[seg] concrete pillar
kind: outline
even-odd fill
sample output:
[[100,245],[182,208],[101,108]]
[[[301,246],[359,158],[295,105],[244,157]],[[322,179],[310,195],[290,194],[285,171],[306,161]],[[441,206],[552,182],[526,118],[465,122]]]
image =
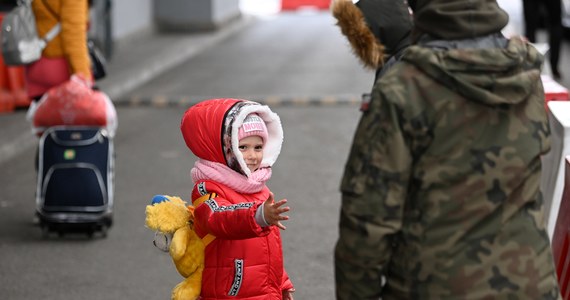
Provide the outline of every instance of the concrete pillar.
[[239,0],[154,0],[154,17],[157,28],[161,31],[197,31],[214,30],[237,18],[241,17],[239,5]]

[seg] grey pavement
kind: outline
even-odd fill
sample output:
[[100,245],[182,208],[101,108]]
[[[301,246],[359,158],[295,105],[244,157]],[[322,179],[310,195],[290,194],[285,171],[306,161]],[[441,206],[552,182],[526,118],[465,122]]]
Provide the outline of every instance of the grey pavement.
[[[107,93],[118,107],[125,106],[140,105],[163,106],[181,101],[180,99],[163,99],[154,95],[145,95],[152,100],[141,103],[140,99],[133,99],[129,93],[162,74],[186,61],[196,55],[257,22],[256,16],[243,14],[241,18],[223,26],[215,31],[192,33],[160,33],[152,31],[143,32],[121,40],[117,42],[112,59],[108,63],[108,76],[97,83],[101,90]],[[30,125],[23,116],[22,111],[11,114],[0,115],[0,163],[9,159],[22,150],[35,145],[37,139],[30,133]],[[560,65],[563,76],[561,84],[570,88],[570,43],[566,41],[562,44]],[[268,104],[275,105],[280,104],[305,105],[320,101],[325,104],[334,103],[340,99],[329,99],[325,97],[321,99],[299,99],[293,98],[267,99]],[[351,103],[358,102],[358,99],[347,98],[340,101]],[[542,32],[538,38],[543,41],[547,38]],[[515,28],[521,25],[514,24]]]
[[[128,93],[179,64],[241,30],[255,21],[254,17],[244,14],[243,17],[221,27],[217,30],[213,31],[193,33],[161,33],[152,31],[142,32],[117,42],[112,58],[108,62],[108,73],[107,77],[97,82],[97,86],[103,91],[108,94],[116,106],[131,105],[124,96]],[[0,115],[0,126],[1,130],[0,143],[0,163],[8,160],[21,151],[35,145],[37,140],[31,133],[31,125],[25,118],[25,112],[19,111],[13,113]]]
[[[167,94],[157,90],[161,83],[172,81],[178,73],[170,70],[178,65],[189,66],[189,70],[200,70],[213,61],[224,63],[224,54],[231,51],[213,51],[217,44],[234,50],[231,35],[261,27],[272,32],[270,27],[252,17],[247,16],[215,32],[191,34],[159,34],[147,32],[119,42],[109,66],[109,77],[97,84],[110,95],[118,107],[120,128],[115,144],[118,157],[116,168],[116,222],[108,238],[86,242],[78,237],[55,240],[40,240],[38,228],[29,225],[34,210],[33,191],[29,187],[35,185],[35,173],[31,171],[34,146],[38,143],[30,132],[30,125],[24,118],[25,110],[0,116],[0,162],[3,166],[0,205],[2,228],[0,271],[9,275],[1,276],[0,291],[4,299],[106,299],[159,299],[167,297],[171,289],[180,279],[167,255],[159,255],[151,245],[152,233],[142,225],[141,203],[147,203],[149,196],[163,191],[182,196],[188,194],[188,179],[187,173],[194,159],[188,159],[183,142],[176,133],[182,111],[179,107],[153,108],[161,102],[141,104],[153,107],[137,107],[133,104],[132,91],[146,95],[172,95],[173,99],[164,99],[168,103],[175,104],[177,93]],[[287,268],[298,289],[296,299],[330,299],[334,298],[332,250],[337,236],[339,200],[338,187],[344,161],[359,114],[356,106],[291,107],[282,104],[274,109],[282,118],[287,138],[270,186],[275,194],[286,196],[292,205],[291,220],[282,236]],[[306,22],[295,27],[286,24],[288,31],[293,31],[291,40],[284,40],[282,35],[277,35],[286,47],[293,38],[303,40],[295,35],[295,30],[309,28]],[[328,61],[339,60],[328,50],[323,56]],[[329,47],[336,44],[317,40],[318,46]],[[364,86],[368,88],[370,73],[363,77]],[[355,72],[361,72],[356,60],[352,60]],[[568,63],[570,48],[562,50]],[[227,58],[233,62],[237,56],[233,51]],[[570,74],[570,64],[565,63],[565,74]],[[345,74],[358,75],[344,69],[340,77]],[[268,43],[263,35],[259,42]],[[16,157],[4,163],[8,157]],[[336,63],[331,69],[338,70]],[[203,58],[206,64],[198,63]],[[345,52],[347,59],[353,59]]]

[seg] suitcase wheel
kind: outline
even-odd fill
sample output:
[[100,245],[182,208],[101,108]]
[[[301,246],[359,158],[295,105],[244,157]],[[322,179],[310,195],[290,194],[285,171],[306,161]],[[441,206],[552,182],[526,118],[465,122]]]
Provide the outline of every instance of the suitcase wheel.
[[68,224],[50,224],[45,222],[41,222],[40,225],[41,230],[41,234],[43,238],[49,238],[51,232],[55,232],[59,238],[63,238],[67,233],[82,233],[86,234],[89,239],[92,239],[96,233],[101,233],[101,237],[106,238],[108,233],[109,225],[105,224],[94,224],[78,226],[71,226]]

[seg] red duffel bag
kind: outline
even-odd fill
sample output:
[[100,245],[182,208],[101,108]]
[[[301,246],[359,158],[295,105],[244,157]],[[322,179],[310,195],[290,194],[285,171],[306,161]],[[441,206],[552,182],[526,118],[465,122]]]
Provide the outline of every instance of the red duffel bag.
[[58,86],[48,90],[31,111],[29,116],[32,121],[32,129],[38,136],[42,134],[44,130],[51,126],[64,125],[79,125],[107,127],[110,137],[114,136],[117,125],[117,120],[116,111],[111,100],[104,92],[91,89],[90,83],[84,80],[80,76],[73,75],[71,79]]

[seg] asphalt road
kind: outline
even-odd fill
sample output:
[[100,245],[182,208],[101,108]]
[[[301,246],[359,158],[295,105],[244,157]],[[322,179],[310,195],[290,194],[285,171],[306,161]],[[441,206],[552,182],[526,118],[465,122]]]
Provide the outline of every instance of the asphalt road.
[[[285,134],[285,142],[269,184],[277,199],[287,198],[292,210],[283,235],[285,265],[297,289],[296,299],[334,299],[334,289],[332,251],[336,238],[340,197],[338,186],[354,130],[360,114],[357,105],[343,100],[356,98],[370,88],[373,75],[360,67],[329,15],[302,14],[265,19],[144,85],[131,94],[143,97],[154,97],[161,95],[174,100],[179,98],[198,100],[213,97],[241,97],[268,101],[273,99],[272,108],[281,116]],[[42,237],[40,228],[33,225],[35,176],[33,161],[35,150],[33,146],[15,149],[14,157],[0,164],[0,299],[18,300],[39,299],[49,300],[169,299],[171,289],[181,280],[168,255],[152,246],[153,233],[144,226],[145,208],[154,194],[170,194],[187,198],[192,188],[189,173],[195,158],[186,148],[179,132],[180,118],[189,104],[183,101],[170,101],[167,107],[119,105],[118,109],[119,127],[115,140],[116,154],[116,178],[114,224],[106,238],[89,239],[83,234]],[[24,110],[0,118],[0,128],[29,127],[24,118]],[[307,97],[318,101],[319,106],[304,101]],[[276,101],[284,97],[291,101]]]
[[[186,149],[178,129],[180,117],[185,109],[176,107],[163,109],[143,108],[119,109],[120,129],[115,140],[117,157],[116,163],[115,223],[107,237],[90,239],[80,234],[42,238],[40,229],[31,223],[34,209],[33,192],[35,176],[32,164],[34,149],[21,152],[16,158],[2,165],[0,207],[0,293],[2,299],[22,300],[27,299],[82,299],[86,300],[109,299],[167,299],[171,288],[181,279],[167,256],[152,245],[153,232],[144,227],[144,209],[154,194],[166,194],[188,196],[191,188],[189,171],[195,158]],[[338,183],[359,113],[356,106],[306,107],[292,106],[274,108],[281,117],[285,133],[285,143],[269,186],[278,198],[287,198],[292,209],[283,236],[286,267],[297,288],[297,299],[333,299],[332,249],[336,239],[339,202]]]
[[288,13],[260,18],[236,34],[181,64],[129,94],[127,98],[144,98],[150,96],[174,102],[179,98],[181,102],[218,97],[230,97],[257,100],[278,101],[282,99],[305,98],[325,98],[343,101],[370,89],[374,78],[373,71],[365,70],[350,50],[347,40],[342,36],[334,18],[327,12],[316,12],[309,11],[300,13]]
[[[212,97],[240,97],[269,102],[282,119],[286,140],[269,185],[278,198],[287,198],[292,209],[283,238],[286,267],[297,289],[296,299],[334,299],[334,287],[332,251],[337,234],[338,211],[340,200],[338,185],[353,133],[360,114],[353,100],[371,87],[373,73],[362,69],[328,14],[313,14],[309,12],[266,17],[129,93],[128,99],[154,99],[169,105],[140,106],[123,104],[118,107],[119,127],[115,141],[116,159],[115,223],[106,238],[87,239],[84,235],[42,238],[40,229],[33,225],[35,175],[33,164],[35,149],[31,146],[11,149],[13,157],[0,163],[0,299],[17,300],[41,299],[48,300],[168,299],[172,288],[181,280],[167,255],[152,246],[153,232],[144,227],[144,209],[154,194],[171,194],[187,198],[191,188],[189,172],[195,158],[185,147],[178,128],[181,116],[189,103]],[[7,143],[20,138],[4,134],[29,126],[24,119],[24,111],[0,117],[0,143]],[[564,43],[562,63],[568,61],[568,43]]]

